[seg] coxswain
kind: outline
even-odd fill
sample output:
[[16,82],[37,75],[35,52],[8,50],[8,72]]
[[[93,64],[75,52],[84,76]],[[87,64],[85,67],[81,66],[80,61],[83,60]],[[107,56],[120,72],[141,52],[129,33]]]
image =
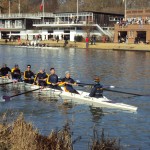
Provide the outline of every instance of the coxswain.
[[72,85],[77,85],[77,83],[72,79],[69,71],[66,71],[65,73],[65,77],[61,80],[61,84],[59,85],[64,85],[66,93],[67,92],[79,94],[73,87]]
[[11,70],[8,66],[7,68],[7,64],[3,64],[3,66],[0,70],[0,75],[3,77],[9,77],[9,73],[11,73]]
[[26,83],[33,84],[35,75],[34,74],[31,70],[31,65],[27,65],[27,68],[25,72],[24,73],[24,82]]
[[14,80],[21,81],[21,72],[18,65],[19,64],[15,64],[14,68],[11,69],[11,73],[13,81]]
[[48,75],[47,81],[47,85],[49,85],[49,87],[53,89],[62,90],[60,86],[59,87],[58,77],[55,73],[55,69],[53,68],[51,68],[50,71],[50,75]]
[[45,69],[40,69],[39,73],[35,76],[34,83],[38,85],[43,87],[47,85],[46,83],[48,75],[46,74]]
[[96,83],[93,87],[89,95],[91,97],[99,98],[103,97],[103,87],[100,83],[100,78],[98,77],[97,76],[94,80]]

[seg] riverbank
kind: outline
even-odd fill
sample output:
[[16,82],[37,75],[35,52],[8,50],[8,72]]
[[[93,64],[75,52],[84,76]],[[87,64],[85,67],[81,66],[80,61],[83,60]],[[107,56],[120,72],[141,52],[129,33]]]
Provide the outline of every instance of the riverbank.
[[[107,50],[111,50],[128,51],[141,51],[146,52],[144,51],[150,52],[150,45],[146,44],[134,44],[118,43],[96,43],[96,45],[90,45],[89,43],[89,49],[94,49]],[[59,41],[58,43],[55,41],[40,41],[40,44],[44,44],[49,46],[50,47],[64,47],[64,41]],[[69,41],[66,47],[70,48],[75,47],[79,48],[84,49],[86,48],[85,43],[86,42],[71,42]],[[7,42],[6,44],[4,40],[0,40],[0,45],[20,45],[20,43],[16,42]],[[22,41],[22,43],[25,43],[25,41]]]
[[[74,150],[74,144],[84,138],[80,136],[73,140],[72,135],[73,135],[70,128],[69,124],[67,124],[61,129],[57,131],[58,130],[52,130],[48,137],[40,134],[38,130],[30,123],[26,122],[22,114],[12,123],[2,122],[1,121],[0,128],[0,149],[3,150]],[[87,145],[88,145],[87,149],[95,150],[104,149],[113,149],[120,150],[120,144],[118,140],[114,138],[105,137],[104,134],[104,130],[102,130],[102,132],[101,137],[98,137],[98,132],[95,130],[94,134],[91,140]]]

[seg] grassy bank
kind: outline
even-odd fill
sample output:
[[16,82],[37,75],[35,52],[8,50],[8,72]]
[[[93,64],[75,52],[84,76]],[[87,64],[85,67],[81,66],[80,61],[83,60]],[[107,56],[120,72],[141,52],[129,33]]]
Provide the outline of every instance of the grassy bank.
[[[117,43],[96,43],[96,45],[90,45],[89,43],[89,49],[111,50],[120,50],[137,51],[146,51],[150,52],[150,45],[146,44],[133,44],[119,43],[121,44]],[[41,41],[40,44],[45,44],[50,46],[51,47],[63,47],[64,45],[64,41],[59,41],[58,43],[55,41]],[[85,46],[85,42],[80,42],[74,43],[76,42],[70,42],[70,40],[66,47],[71,48],[71,47],[75,47],[84,49],[86,48]],[[6,44],[4,40],[0,40],[0,44],[3,45],[17,45],[21,44],[17,42],[7,42]],[[23,43],[27,42],[22,40],[21,42]]]
[[[4,117],[2,117],[0,126],[0,150],[73,150],[73,145],[83,137],[78,138],[73,141],[72,138],[72,133],[68,124],[64,126],[62,130],[56,131],[51,131],[50,135],[48,136],[44,136],[39,133],[37,129],[35,129],[31,123],[27,123],[24,119],[22,114],[12,123],[7,123],[6,120],[8,120]],[[116,140],[116,139],[105,138],[103,130],[100,139],[96,131],[93,132],[93,137],[89,143],[89,148],[87,145],[87,149],[92,150],[119,150],[120,146]],[[2,121],[3,119],[6,121]]]

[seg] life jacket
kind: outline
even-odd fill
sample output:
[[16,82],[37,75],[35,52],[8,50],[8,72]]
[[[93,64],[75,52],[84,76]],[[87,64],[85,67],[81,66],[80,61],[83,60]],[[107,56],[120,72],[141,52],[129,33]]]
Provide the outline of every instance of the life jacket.
[[1,74],[2,76],[6,76],[9,72],[11,72],[10,68],[6,67],[4,67],[0,69]]
[[103,96],[103,86],[99,84],[98,84],[94,85],[94,86],[91,91],[89,95],[90,97],[94,97],[99,98]]
[[39,72],[36,77],[36,78],[40,79],[44,79],[48,77],[48,75],[44,72],[45,73],[41,73]]
[[47,80],[47,84],[50,84],[54,83],[54,84],[58,83],[58,76],[55,74],[51,74],[53,75],[49,75]]
[[27,69],[24,73],[24,79],[26,79],[34,77],[34,73],[30,70],[28,71]]
[[14,68],[11,70],[12,78],[19,79],[21,78],[21,72],[19,68]]

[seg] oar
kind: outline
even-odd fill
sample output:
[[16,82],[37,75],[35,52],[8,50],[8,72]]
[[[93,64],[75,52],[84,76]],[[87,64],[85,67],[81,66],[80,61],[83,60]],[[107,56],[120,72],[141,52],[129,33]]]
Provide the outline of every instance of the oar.
[[103,88],[103,90],[113,92],[125,94],[137,96],[147,96],[149,95],[144,95],[140,94],[127,92],[115,90],[107,89],[108,88]]
[[2,98],[6,101],[10,101],[11,98],[21,95],[29,93],[35,91],[40,90],[42,88],[37,88],[39,89],[36,89],[28,91],[21,93],[10,96],[3,96]]
[[1,83],[0,85],[5,85],[15,83],[13,82],[9,82],[5,83]]
[[[109,88],[114,88],[114,86],[109,86],[108,88],[106,87],[103,88],[103,90],[112,92],[126,94],[136,96],[150,96],[150,95],[145,95],[134,93],[121,91],[108,89]],[[82,85],[85,86],[83,85],[87,86],[85,85],[90,86],[94,86],[94,84],[78,83],[80,85]]]
[[[3,85],[5,85],[14,83],[16,83],[12,81],[12,82],[1,83],[0,86]],[[16,84],[18,82],[17,80]],[[23,79],[22,82],[24,81]]]
[[[80,86],[85,87],[90,86],[88,87],[92,87],[96,84],[92,84],[82,83],[78,82],[80,83],[76,83]],[[108,86],[106,85],[102,88],[114,88],[116,87],[112,85]]]

